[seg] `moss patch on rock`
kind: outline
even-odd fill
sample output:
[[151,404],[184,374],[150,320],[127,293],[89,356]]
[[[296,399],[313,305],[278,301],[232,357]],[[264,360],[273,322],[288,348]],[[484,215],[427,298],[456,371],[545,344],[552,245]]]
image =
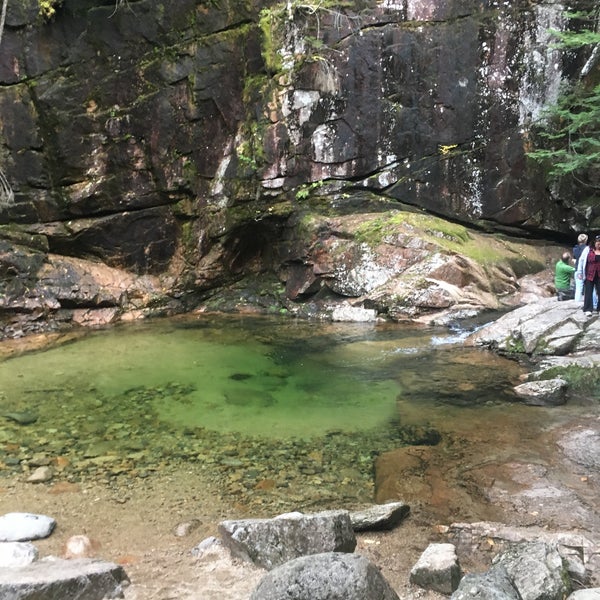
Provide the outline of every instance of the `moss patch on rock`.
[[356,229],[355,238],[373,247],[401,236],[408,236],[412,239],[419,238],[439,248],[441,252],[463,255],[483,265],[506,263],[519,275],[543,270],[545,266],[545,256],[533,246],[501,239],[497,236],[479,233],[462,225],[450,222],[434,216],[406,211],[391,211],[375,215],[363,215],[361,225]]

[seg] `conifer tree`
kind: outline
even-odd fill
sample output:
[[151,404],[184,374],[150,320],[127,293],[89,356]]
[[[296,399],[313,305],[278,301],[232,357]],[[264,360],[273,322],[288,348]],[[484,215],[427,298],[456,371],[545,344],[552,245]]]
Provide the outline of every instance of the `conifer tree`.
[[564,88],[555,105],[548,109],[544,117],[543,130],[538,131],[539,141],[538,148],[527,155],[545,165],[551,178],[559,178],[565,176],[572,176],[579,182],[600,190],[600,33],[598,25],[600,14],[600,7],[596,6],[587,12],[565,13],[573,28],[560,32],[554,31],[558,46],[568,52],[574,52],[584,57],[583,65],[580,70],[578,79]]

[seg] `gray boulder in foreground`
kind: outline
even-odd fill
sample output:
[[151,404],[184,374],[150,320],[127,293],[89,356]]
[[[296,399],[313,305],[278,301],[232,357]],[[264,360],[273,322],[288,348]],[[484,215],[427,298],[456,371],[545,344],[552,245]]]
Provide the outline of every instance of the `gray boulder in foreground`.
[[351,512],[350,517],[354,531],[381,530],[387,530],[392,529],[402,521],[410,513],[410,506],[400,501],[381,504],[377,504],[360,511]]
[[92,559],[75,559],[67,560],[50,557],[24,567],[0,570],[0,599],[5,600],[102,600],[106,598],[123,598],[123,588],[129,584],[129,579],[122,567],[113,563]]
[[458,588],[451,596],[451,600],[523,600],[511,580],[507,572],[502,567],[497,568],[480,574],[467,574],[461,581]]
[[356,540],[348,510],[332,510],[313,514],[289,513],[270,519],[252,519],[223,521],[219,525],[219,532],[223,542],[233,556],[267,569],[271,569],[298,557],[326,552],[353,552],[356,546]]
[[252,594],[249,600],[398,600],[398,596],[385,579],[377,567],[366,558],[356,554],[339,553],[331,552],[302,557],[290,561],[266,574]]
[[513,545],[494,558],[492,570],[499,565],[508,573],[523,600],[561,600],[567,597],[571,590],[570,578],[562,558],[556,546],[540,542],[532,542]]

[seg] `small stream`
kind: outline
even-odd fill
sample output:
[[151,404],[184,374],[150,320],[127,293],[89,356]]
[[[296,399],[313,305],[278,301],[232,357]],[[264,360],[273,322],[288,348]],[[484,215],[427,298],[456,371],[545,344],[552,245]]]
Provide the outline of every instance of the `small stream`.
[[509,431],[522,425],[527,408],[515,403],[512,389],[522,371],[518,364],[485,351],[462,347],[464,332],[386,324],[332,324],[259,317],[216,317],[204,315],[140,323],[92,332],[77,341],[11,358],[0,363],[0,477],[13,476],[47,463],[53,467],[55,481],[104,481],[109,486],[142,479],[159,470],[196,470],[217,487],[227,501],[239,499],[264,507],[350,505],[374,500],[374,457],[405,445],[434,445],[450,431],[479,433],[496,421]]

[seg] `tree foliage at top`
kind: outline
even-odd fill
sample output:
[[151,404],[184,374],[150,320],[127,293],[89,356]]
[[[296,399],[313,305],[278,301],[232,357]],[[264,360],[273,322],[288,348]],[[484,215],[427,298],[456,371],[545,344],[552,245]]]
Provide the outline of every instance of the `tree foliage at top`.
[[596,7],[588,12],[565,13],[575,28],[560,32],[554,31],[558,46],[568,51],[582,51],[588,57],[580,71],[580,80],[565,88],[559,97],[556,104],[548,109],[545,116],[546,130],[538,132],[542,147],[528,153],[529,156],[547,166],[549,175],[553,177],[574,176],[577,181],[597,188],[600,183],[597,176],[600,165],[600,35],[599,26],[600,8]]

